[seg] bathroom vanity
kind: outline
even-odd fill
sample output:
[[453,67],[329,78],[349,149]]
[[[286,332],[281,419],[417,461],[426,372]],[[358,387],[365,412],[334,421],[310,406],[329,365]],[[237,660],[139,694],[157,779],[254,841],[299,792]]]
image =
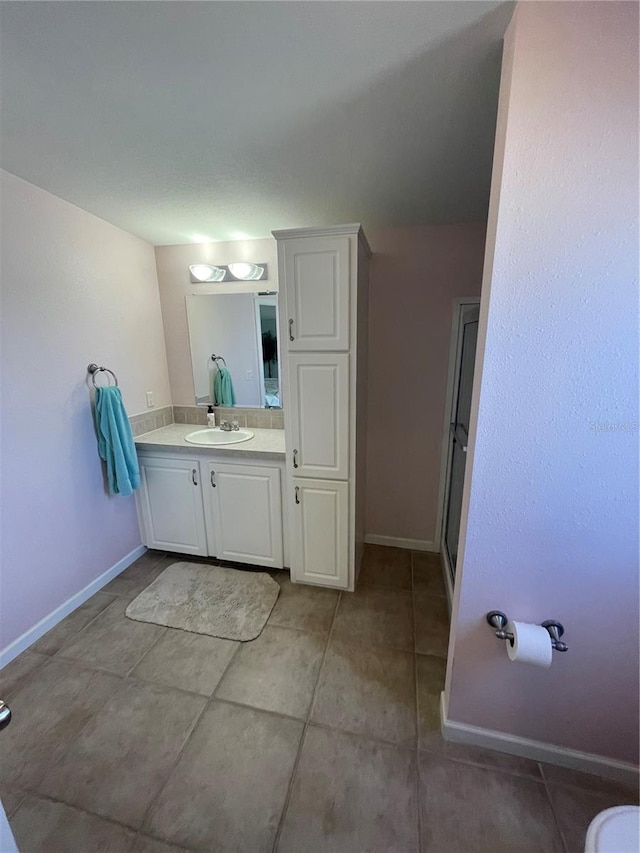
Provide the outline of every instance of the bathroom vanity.
[[150,548],[276,568],[288,565],[288,539],[283,511],[284,461],[285,457],[284,431],[254,429],[251,441],[214,447],[189,444],[184,437],[198,429],[192,425],[174,424],[136,438],[142,483],[136,497],[143,542]]
[[[260,406],[247,416],[247,426],[256,433],[250,441],[211,448],[187,443],[184,437],[197,428],[193,425],[175,424],[136,439],[142,473],[138,505],[143,540],[148,547],[277,568],[289,567],[293,581],[353,591],[364,546],[365,448],[369,248],[359,224],[319,229],[300,229],[274,232],[278,254],[278,293],[271,284],[256,283],[254,292],[233,293],[221,290],[195,291],[186,297],[195,401],[199,406],[212,402],[216,359],[231,370],[238,400],[283,400],[285,429],[253,429],[252,423],[271,411]],[[267,359],[264,346],[265,324],[270,324],[268,335],[277,335],[277,358]]]

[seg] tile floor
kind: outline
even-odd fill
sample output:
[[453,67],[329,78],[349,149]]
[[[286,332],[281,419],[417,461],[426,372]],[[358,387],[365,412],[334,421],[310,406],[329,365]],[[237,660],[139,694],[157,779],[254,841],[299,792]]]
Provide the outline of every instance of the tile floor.
[[635,793],[605,780],[475,748],[445,743],[439,733],[439,696],[444,679],[449,619],[438,561],[434,556],[368,545],[358,590],[353,595],[291,584],[285,572],[274,573],[282,592],[262,636],[250,643],[242,644],[127,620],[125,605],[177,557],[150,551],[0,673],[0,695],[10,703],[15,718],[0,736],[0,794],[22,853],[168,853],[186,850],[238,853],[582,853],[586,827],[594,814],[608,806],[637,800]]

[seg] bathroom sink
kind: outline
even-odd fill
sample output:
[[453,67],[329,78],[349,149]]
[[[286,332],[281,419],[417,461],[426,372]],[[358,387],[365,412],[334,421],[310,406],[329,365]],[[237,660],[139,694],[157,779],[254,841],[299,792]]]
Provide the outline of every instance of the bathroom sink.
[[246,441],[254,437],[254,433],[248,430],[243,429],[232,431],[224,431],[218,428],[210,428],[195,431],[184,437],[186,441],[194,444],[211,446],[232,444]]

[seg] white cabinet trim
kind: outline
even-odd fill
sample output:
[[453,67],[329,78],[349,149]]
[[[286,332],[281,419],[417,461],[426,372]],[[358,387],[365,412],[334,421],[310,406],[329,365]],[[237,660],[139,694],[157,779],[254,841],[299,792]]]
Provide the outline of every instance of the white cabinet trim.
[[[211,460],[207,465],[207,475],[203,484],[207,530],[212,532],[209,538],[216,541],[215,556],[220,559],[276,568],[283,568],[283,534],[281,484],[280,470],[276,467],[224,463]],[[233,478],[254,481],[257,487],[266,486],[266,492],[257,497],[266,497],[266,504],[257,508],[248,504],[254,495],[246,495],[246,501],[233,506],[234,496],[230,487]],[[232,547],[232,539],[242,539],[243,530],[253,528],[254,535],[259,523],[266,536],[260,551]],[[264,518],[258,518],[260,511],[264,512]]]
[[[205,526],[202,499],[200,464],[198,460],[186,457],[159,456],[154,454],[140,458],[141,489],[139,495],[139,506],[141,511],[144,543],[149,547],[161,550],[168,550],[193,555],[208,556],[208,547]],[[181,541],[161,538],[162,534],[154,520],[154,515],[171,515],[171,509],[180,499],[190,502],[188,506],[183,505],[180,509],[183,514],[183,536]],[[171,484],[167,481],[164,495],[157,486],[153,492],[157,504],[154,511],[150,494],[149,482],[150,472],[156,470],[178,474],[176,481],[181,488],[178,498],[172,493]]]
[[349,446],[350,442],[349,393],[349,355],[345,353],[308,353],[288,356],[289,394],[289,406],[291,410],[291,450],[289,458],[293,476],[340,480],[349,480]]
[[[348,590],[350,584],[349,531],[348,517],[349,483],[340,481],[293,479],[294,500],[291,505],[292,530],[291,557],[291,580]],[[326,518],[327,508],[332,516],[330,520]],[[322,566],[322,571],[315,570],[313,566]],[[333,500],[332,506],[327,500]]]

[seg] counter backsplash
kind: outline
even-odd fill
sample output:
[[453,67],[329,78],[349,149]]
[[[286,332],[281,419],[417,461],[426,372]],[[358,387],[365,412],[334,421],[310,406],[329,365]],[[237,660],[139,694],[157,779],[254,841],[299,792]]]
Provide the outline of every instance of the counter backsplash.
[[134,438],[144,433],[167,426],[175,422],[171,405],[162,408],[153,410],[132,416],[129,419],[132,429]]
[[[146,412],[130,417],[130,421],[133,433],[135,437],[147,432],[167,426],[173,423],[187,423],[206,426],[206,408],[201,406],[168,406],[163,408]],[[234,407],[221,407],[215,406],[216,422],[219,424],[221,420],[238,421],[240,427],[267,429],[284,429],[284,416],[281,409],[265,409]]]

